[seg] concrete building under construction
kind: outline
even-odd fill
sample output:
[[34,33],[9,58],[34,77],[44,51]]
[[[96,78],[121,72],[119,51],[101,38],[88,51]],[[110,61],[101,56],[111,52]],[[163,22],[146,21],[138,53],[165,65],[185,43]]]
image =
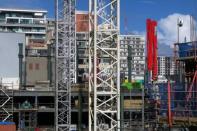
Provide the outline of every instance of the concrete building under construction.
[[[15,46],[19,50],[13,50],[17,56],[18,64],[18,79],[10,78],[0,80],[0,121],[5,122],[14,122],[15,126],[18,131],[47,131],[107,131],[164,130],[176,128],[190,128],[197,125],[196,97],[197,67],[197,46],[196,41],[175,44],[177,49],[173,65],[169,64],[172,59],[166,57],[168,71],[163,71],[158,69],[157,34],[157,21],[149,19],[147,21],[147,38],[139,35],[120,35],[120,0],[89,0],[89,11],[77,11],[75,5],[77,1],[73,0],[56,0],[56,19],[46,19],[47,11],[41,10],[5,9],[0,9],[0,18],[5,19],[0,21],[0,30],[4,33],[0,33],[0,39],[8,39],[5,32],[16,37],[20,41],[16,41]],[[167,77],[166,81],[160,80],[157,74],[172,76],[175,72],[168,69],[175,66],[181,70],[179,73],[175,74],[179,80],[175,81],[174,77]],[[145,43],[147,43],[147,60],[145,56]],[[165,62],[162,57],[160,67]],[[10,43],[13,43],[14,38]]]

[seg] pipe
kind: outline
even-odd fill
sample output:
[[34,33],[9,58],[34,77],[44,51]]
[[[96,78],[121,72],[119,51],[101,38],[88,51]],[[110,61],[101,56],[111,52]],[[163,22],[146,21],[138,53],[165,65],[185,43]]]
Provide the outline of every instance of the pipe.
[[152,69],[152,44],[151,33],[151,29],[152,25],[151,24],[151,20],[149,19],[148,18],[146,22],[147,30],[147,64],[148,66],[147,67],[150,72]]
[[171,107],[171,91],[170,82],[168,79],[168,85],[167,89],[168,93],[168,118],[169,130],[172,126],[172,120]]
[[152,31],[153,34],[152,36],[153,44],[153,66],[152,64],[153,68],[152,70],[153,72],[153,78],[151,79],[156,80],[157,80],[157,77],[158,73],[156,72],[158,72],[157,57],[157,35],[156,30],[157,22],[155,21],[153,21],[152,24],[153,25],[152,29],[153,33]]
[[18,43],[19,48],[19,52],[18,56],[19,60],[19,77],[20,81],[19,85],[19,89],[23,89],[23,56],[24,58],[23,51],[23,43]]

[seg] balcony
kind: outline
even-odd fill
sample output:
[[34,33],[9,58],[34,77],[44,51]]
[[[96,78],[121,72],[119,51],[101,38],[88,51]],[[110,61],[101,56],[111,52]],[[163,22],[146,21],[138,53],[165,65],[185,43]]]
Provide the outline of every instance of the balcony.
[[42,18],[29,18],[13,17],[7,17],[4,19],[0,19],[0,26],[19,26],[30,27],[34,26],[35,27],[45,27],[46,25],[46,19]]

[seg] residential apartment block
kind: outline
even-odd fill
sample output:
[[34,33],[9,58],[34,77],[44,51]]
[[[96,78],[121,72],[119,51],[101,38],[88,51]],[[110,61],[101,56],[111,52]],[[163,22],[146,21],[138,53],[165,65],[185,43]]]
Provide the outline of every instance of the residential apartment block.
[[175,63],[173,57],[161,56],[159,56],[158,59],[158,75],[165,76],[166,76],[166,77],[171,75],[175,75]]
[[1,8],[0,8],[0,31],[4,32],[8,32],[25,33],[29,41],[27,42],[30,44],[32,44],[32,40],[35,39],[43,39],[45,38],[46,30],[46,17],[47,11],[43,10],[39,10],[21,9]]
[[[129,68],[128,61],[130,60],[131,66],[130,64],[131,70],[131,79],[134,80],[144,80],[144,76],[145,62],[145,40],[144,36],[138,35],[121,35],[120,38],[120,46],[121,68],[121,75],[125,77],[126,78],[128,78],[128,66]],[[128,58],[129,56],[130,58],[129,60]],[[130,45],[130,49],[129,47]]]

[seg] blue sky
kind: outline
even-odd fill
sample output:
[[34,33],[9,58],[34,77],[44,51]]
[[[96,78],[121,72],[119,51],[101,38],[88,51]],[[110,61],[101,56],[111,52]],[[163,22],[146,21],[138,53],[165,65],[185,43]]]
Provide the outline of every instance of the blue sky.
[[[124,32],[124,22],[126,18],[127,20],[127,27],[129,31],[144,31],[145,29],[145,21],[148,17],[151,18],[158,20],[167,16],[174,13],[189,14],[193,14],[197,17],[197,0],[121,0],[121,32]],[[54,0],[1,0],[0,3],[0,7],[14,7],[21,8],[19,7],[44,9],[48,10],[49,14],[48,15],[49,17],[53,17],[54,11]],[[82,10],[88,10],[88,0],[77,0],[77,9]]]
[[[183,34],[180,36],[185,37],[188,33],[188,28],[189,30],[188,23],[188,14],[192,15],[196,17],[197,17],[197,0],[121,0],[121,34],[125,34],[125,19],[127,19],[127,32],[134,32],[140,34],[145,34],[146,26],[146,20],[147,18],[151,18],[157,20],[159,24],[158,30],[162,30],[159,33],[160,37],[165,39],[165,41],[160,41],[159,40],[160,44],[171,45],[168,43],[172,43],[175,42],[176,32],[176,19],[180,16],[184,18],[182,19],[187,19],[186,22],[185,26],[188,26],[181,32],[185,32],[187,34]],[[23,7],[27,8],[44,9],[48,11],[48,16],[50,17],[54,17],[54,0],[0,0],[0,7],[12,7],[23,8]],[[88,10],[88,0],[77,0],[77,9],[80,10]],[[171,20],[174,25],[170,24],[169,24],[168,20]],[[170,36],[174,36],[170,38],[166,38]]]
[[[194,13],[194,5],[196,6],[195,8],[197,8],[197,1],[195,0],[122,0],[121,8],[121,12],[123,17],[126,16],[128,20],[128,26],[129,30],[136,30],[141,31],[145,30],[145,21],[147,18],[151,18],[156,20],[158,21],[162,18],[164,18],[171,14],[176,13],[186,14],[190,14]],[[197,11],[196,14],[197,16]]]

